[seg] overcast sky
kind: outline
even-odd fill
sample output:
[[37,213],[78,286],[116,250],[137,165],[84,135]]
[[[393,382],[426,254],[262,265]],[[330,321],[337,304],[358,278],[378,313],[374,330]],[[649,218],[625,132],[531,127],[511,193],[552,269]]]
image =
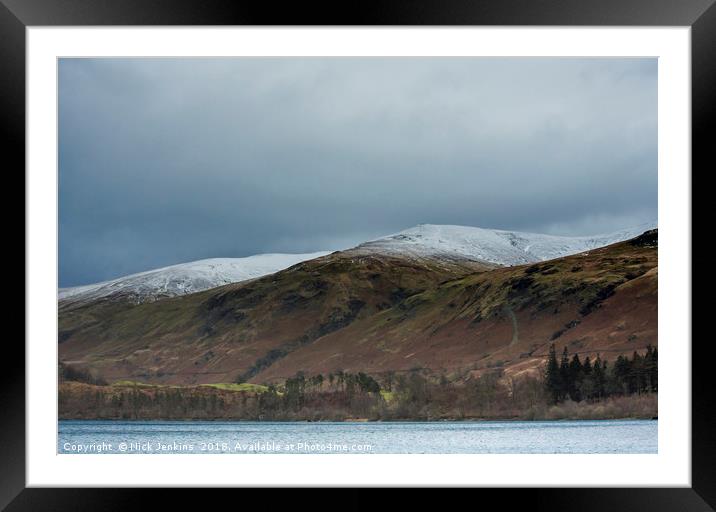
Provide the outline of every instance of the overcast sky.
[[59,279],[62,287],[95,282],[166,265],[210,257],[237,257],[270,252],[303,252],[339,249],[423,223],[464,225],[561,234],[597,234],[657,219],[657,59],[351,58],[238,58],[234,59],[61,59],[59,66]]

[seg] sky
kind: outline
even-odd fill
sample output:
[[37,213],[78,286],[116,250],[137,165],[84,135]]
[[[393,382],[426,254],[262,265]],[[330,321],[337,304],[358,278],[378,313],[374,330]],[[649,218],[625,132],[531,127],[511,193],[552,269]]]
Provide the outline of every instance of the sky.
[[236,257],[275,252],[295,253],[343,249],[420,224],[452,224],[566,235],[589,235],[617,230],[657,219],[657,59],[479,58],[438,58],[60,59],[59,64],[59,286],[87,284],[168,265],[212,257]]

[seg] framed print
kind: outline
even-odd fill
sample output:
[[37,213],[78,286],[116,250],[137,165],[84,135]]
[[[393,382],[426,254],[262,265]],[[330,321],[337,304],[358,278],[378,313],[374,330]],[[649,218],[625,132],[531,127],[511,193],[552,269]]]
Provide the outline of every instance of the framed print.
[[[13,344],[4,377],[2,504],[11,510],[139,504],[139,490],[86,490],[91,487],[411,487],[533,488],[513,495],[541,508],[707,510],[714,505],[714,441],[707,346],[692,334],[692,274],[701,267],[692,263],[692,170],[711,164],[716,10],[708,0],[669,4],[567,2],[537,7],[528,1],[400,5],[350,14],[316,7],[267,12],[252,4],[178,2],[169,8],[120,2],[101,7],[90,2],[4,2],[2,9],[3,125],[26,190],[25,351]],[[353,489],[357,501],[371,499]]]

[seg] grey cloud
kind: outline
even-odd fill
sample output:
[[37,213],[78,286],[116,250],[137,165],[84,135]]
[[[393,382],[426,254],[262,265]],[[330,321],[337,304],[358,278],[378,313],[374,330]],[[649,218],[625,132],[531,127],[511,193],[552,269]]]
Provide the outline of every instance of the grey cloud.
[[456,224],[570,234],[602,232],[657,218],[657,61],[653,59],[480,59],[470,58],[338,59],[252,58],[248,59],[61,59],[59,71],[60,286],[83,284],[163,265],[207,257],[242,256],[264,252],[295,252],[338,249],[422,223]]

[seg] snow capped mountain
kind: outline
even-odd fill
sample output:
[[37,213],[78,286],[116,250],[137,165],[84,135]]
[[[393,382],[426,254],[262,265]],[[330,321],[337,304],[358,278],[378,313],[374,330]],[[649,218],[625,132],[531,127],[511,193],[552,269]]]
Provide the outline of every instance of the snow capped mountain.
[[175,265],[143,272],[96,284],[60,289],[57,296],[62,303],[80,302],[115,296],[121,296],[137,303],[152,301],[158,298],[189,294],[223,285],[261,277],[289,267],[300,262],[324,256],[329,252],[318,252],[302,254],[264,254],[241,258],[213,258]]
[[435,225],[425,224],[359,245],[355,250],[359,252],[407,256],[417,258],[435,258],[476,260],[502,266],[508,266],[532,263],[575,254],[629,239],[657,226],[655,221],[612,233],[590,236],[569,237],[450,225]]
[[[356,254],[380,254],[419,259],[429,258],[453,261],[468,260],[503,266],[526,264],[557,258],[590,250],[635,237],[656,226],[656,221],[611,233],[591,236],[569,237],[449,225],[420,225],[401,232],[361,244],[345,252]],[[58,297],[62,305],[112,297],[120,297],[136,303],[150,302],[159,298],[189,294],[228,284],[249,280],[277,272],[303,261],[325,256],[328,251],[304,254],[264,254],[241,258],[218,258],[201,260],[143,272],[96,284],[60,289]]]

